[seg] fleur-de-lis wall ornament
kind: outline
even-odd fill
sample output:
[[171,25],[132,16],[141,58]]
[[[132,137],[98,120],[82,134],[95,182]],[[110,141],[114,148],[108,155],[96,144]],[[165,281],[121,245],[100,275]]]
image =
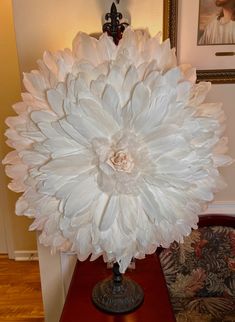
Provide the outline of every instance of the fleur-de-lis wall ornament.
[[[107,32],[108,35],[112,37],[115,44],[118,45],[119,42],[122,37],[122,35],[126,28],[129,24],[125,22],[121,23],[120,24],[120,20],[124,17],[123,16],[119,11],[118,13],[115,3],[112,3],[111,10],[109,14],[108,12],[105,16],[105,20],[108,21],[110,20],[110,22],[106,22],[103,26],[103,32]],[[119,0],[116,0],[117,3],[119,3]]]

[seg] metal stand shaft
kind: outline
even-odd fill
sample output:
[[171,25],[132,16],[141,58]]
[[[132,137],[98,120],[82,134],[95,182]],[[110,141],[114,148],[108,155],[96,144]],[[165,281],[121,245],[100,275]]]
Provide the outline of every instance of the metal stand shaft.
[[93,303],[100,309],[106,312],[114,314],[121,313],[125,313],[133,311],[141,305],[144,299],[144,294],[142,288],[135,282],[128,278],[123,277],[119,270],[119,264],[115,263],[113,267],[113,277],[104,280],[96,284],[93,289],[92,296]]

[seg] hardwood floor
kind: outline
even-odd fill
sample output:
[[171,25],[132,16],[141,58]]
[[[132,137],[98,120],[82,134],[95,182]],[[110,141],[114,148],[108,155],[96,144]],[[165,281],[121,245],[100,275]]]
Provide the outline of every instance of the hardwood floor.
[[10,321],[19,322],[43,322],[44,318],[42,301],[40,279],[38,261],[17,262],[9,259],[1,255],[0,258],[0,322],[6,322]]

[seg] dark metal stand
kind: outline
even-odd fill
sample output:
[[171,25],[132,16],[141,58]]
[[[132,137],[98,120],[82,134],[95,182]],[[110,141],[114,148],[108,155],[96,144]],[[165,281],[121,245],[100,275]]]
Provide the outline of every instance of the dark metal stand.
[[111,10],[111,12],[106,14],[105,17],[105,19],[106,21],[111,20],[111,21],[104,24],[103,27],[103,32],[107,32],[108,35],[112,37],[115,44],[118,45],[119,42],[125,29],[129,24],[127,23],[120,23],[120,21],[122,18],[123,17],[121,13],[119,12],[117,12],[117,8],[115,4],[116,3],[112,3]]
[[134,310],[139,307],[142,303],[144,299],[144,294],[142,288],[135,282],[128,278],[122,276],[122,275],[119,271],[119,264],[115,263],[113,267],[113,277],[104,280],[96,284],[93,289],[92,296],[93,303],[100,309],[108,313],[117,314],[130,312]]
[[[114,262],[113,269],[113,277],[109,278],[97,283],[93,289],[92,294],[92,300],[95,305],[100,309],[108,313],[115,314],[127,313],[133,311],[141,305],[144,299],[144,294],[142,288],[135,282],[128,278],[122,276],[119,270],[119,264]],[[129,24],[127,23],[119,23],[123,16],[117,10],[115,3],[112,3],[111,12],[105,15],[105,20],[107,21],[111,20],[110,22],[106,22],[103,26],[103,32],[107,32],[108,35],[112,37],[115,44],[118,45],[119,42],[125,29]],[[119,0],[115,1],[119,4]]]

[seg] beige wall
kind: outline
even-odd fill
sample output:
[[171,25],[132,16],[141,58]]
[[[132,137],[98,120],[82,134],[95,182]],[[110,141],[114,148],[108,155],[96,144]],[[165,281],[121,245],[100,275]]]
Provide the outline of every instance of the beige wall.
[[[53,51],[67,47],[71,47],[72,40],[79,30],[88,33],[100,33],[102,29],[103,18],[105,13],[109,12],[112,0],[40,0],[13,0],[14,20],[15,24],[17,47],[19,58],[21,71],[28,71],[37,67],[36,60],[41,57],[45,49]],[[121,0],[118,8],[128,20],[134,28],[144,28],[148,27],[151,33],[155,34],[162,29],[163,20],[162,16],[163,6],[163,0],[147,0],[143,1],[137,0]],[[130,15],[132,20],[130,21]]]
[[[235,84],[224,84],[222,85],[213,85],[208,97],[208,101],[213,102],[222,102],[227,119],[227,126],[226,133],[229,139],[229,153],[235,160]],[[227,183],[227,188],[220,192],[216,196],[216,201],[231,201],[235,203],[235,163],[230,166],[221,170],[225,179]]]
[[[230,45],[224,46],[220,45],[212,46],[197,46],[197,33],[198,23],[199,1],[189,0],[178,0],[178,11],[179,15],[178,20],[178,41],[177,52],[179,63],[189,63],[199,69],[235,69],[235,56],[227,57],[222,56],[218,57],[214,56],[216,51],[235,51],[235,45]],[[227,118],[227,135],[229,139],[229,153],[235,160],[235,133],[234,129],[235,119],[235,84],[224,84],[220,85],[212,85],[212,89],[208,96],[207,100],[211,102],[222,102]],[[235,215],[235,162],[234,164],[221,170],[228,185],[226,189],[217,194],[215,200],[217,202],[228,202],[233,203],[233,210]]]
[[[5,138],[3,134],[6,128],[4,121],[6,117],[13,114],[11,107],[12,104],[20,99],[20,82],[16,49],[12,12],[11,1],[7,0],[0,0],[0,7],[0,67],[0,105],[1,109],[0,118],[0,159],[2,159],[9,150],[5,144]],[[14,250],[29,250],[36,249],[35,234],[27,231],[28,230],[29,220],[25,218],[20,218],[14,215],[14,206],[17,196],[17,195],[7,189],[7,179],[3,171],[2,165],[0,168],[0,183],[1,191],[0,210],[6,220],[9,231],[12,229],[13,245]]]

